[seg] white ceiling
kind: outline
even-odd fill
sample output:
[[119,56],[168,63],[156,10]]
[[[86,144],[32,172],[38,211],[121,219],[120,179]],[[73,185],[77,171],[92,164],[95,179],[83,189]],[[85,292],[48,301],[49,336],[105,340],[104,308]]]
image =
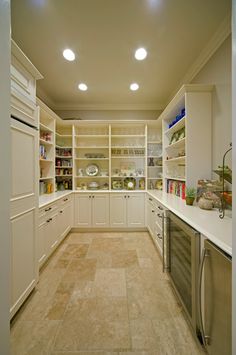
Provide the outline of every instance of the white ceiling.
[[[177,89],[182,79],[191,67],[202,50],[210,41],[224,19],[230,12],[231,0],[19,0],[12,0],[12,37],[34,64],[45,78],[38,83],[39,93],[47,95],[54,108],[58,109],[92,107],[125,107],[157,109],[163,108],[173,91]],[[134,50],[141,46],[146,47],[149,56],[143,61],[135,61],[134,56]],[[62,56],[62,50],[70,47],[76,54],[76,60],[72,62],[66,62]],[[129,87],[131,82],[139,82],[140,90],[136,92],[130,92]],[[89,88],[87,92],[82,92],[77,89],[78,82],[85,82]]]

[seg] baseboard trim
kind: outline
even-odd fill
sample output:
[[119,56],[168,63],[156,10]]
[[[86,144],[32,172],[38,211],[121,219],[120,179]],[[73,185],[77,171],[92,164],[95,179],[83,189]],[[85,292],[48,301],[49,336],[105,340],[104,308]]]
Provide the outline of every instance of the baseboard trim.
[[77,232],[92,232],[96,233],[101,232],[101,233],[106,232],[146,232],[149,230],[145,227],[139,228],[77,228],[73,227],[75,228],[71,228],[70,233]]

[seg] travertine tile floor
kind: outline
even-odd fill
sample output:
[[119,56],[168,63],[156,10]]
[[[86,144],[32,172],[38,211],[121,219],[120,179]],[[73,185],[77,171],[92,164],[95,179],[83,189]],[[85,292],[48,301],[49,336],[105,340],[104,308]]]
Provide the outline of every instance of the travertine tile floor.
[[36,289],[13,320],[11,330],[11,336],[12,346],[11,355],[80,355],[108,355],[112,354],[135,355],[195,355],[203,353],[196,343],[186,323],[180,306],[176,300],[167,277],[162,272],[161,260],[148,234],[144,232],[134,233],[71,233],[65,240],[54,254],[40,273],[40,280]]

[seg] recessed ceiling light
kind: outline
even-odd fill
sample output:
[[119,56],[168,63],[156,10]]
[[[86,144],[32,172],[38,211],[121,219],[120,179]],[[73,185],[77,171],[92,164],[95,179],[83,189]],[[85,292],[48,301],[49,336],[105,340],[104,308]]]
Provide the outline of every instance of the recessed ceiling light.
[[135,91],[139,89],[139,85],[136,83],[132,83],[130,86],[130,90]]
[[63,51],[63,55],[65,59],[69,61],[73,61],[75,60],[75,56],[74,52],[70,49],[66,49]]
[[145,59],[147,55],[147,51],[143,48],[140,48],[136,50],[135,53],[135,58],[138,60],[143,60]]
[[86,91],[88,88],[86,84],[84,83],[80,83],[78,86],[78,88],[82,91]]

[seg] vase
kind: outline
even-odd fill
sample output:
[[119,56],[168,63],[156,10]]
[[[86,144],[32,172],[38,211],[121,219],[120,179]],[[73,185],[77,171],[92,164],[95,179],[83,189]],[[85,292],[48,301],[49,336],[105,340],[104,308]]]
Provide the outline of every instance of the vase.
[[193,203],[195,199],[195,197],[186,197],[186,205],[193,205]]

